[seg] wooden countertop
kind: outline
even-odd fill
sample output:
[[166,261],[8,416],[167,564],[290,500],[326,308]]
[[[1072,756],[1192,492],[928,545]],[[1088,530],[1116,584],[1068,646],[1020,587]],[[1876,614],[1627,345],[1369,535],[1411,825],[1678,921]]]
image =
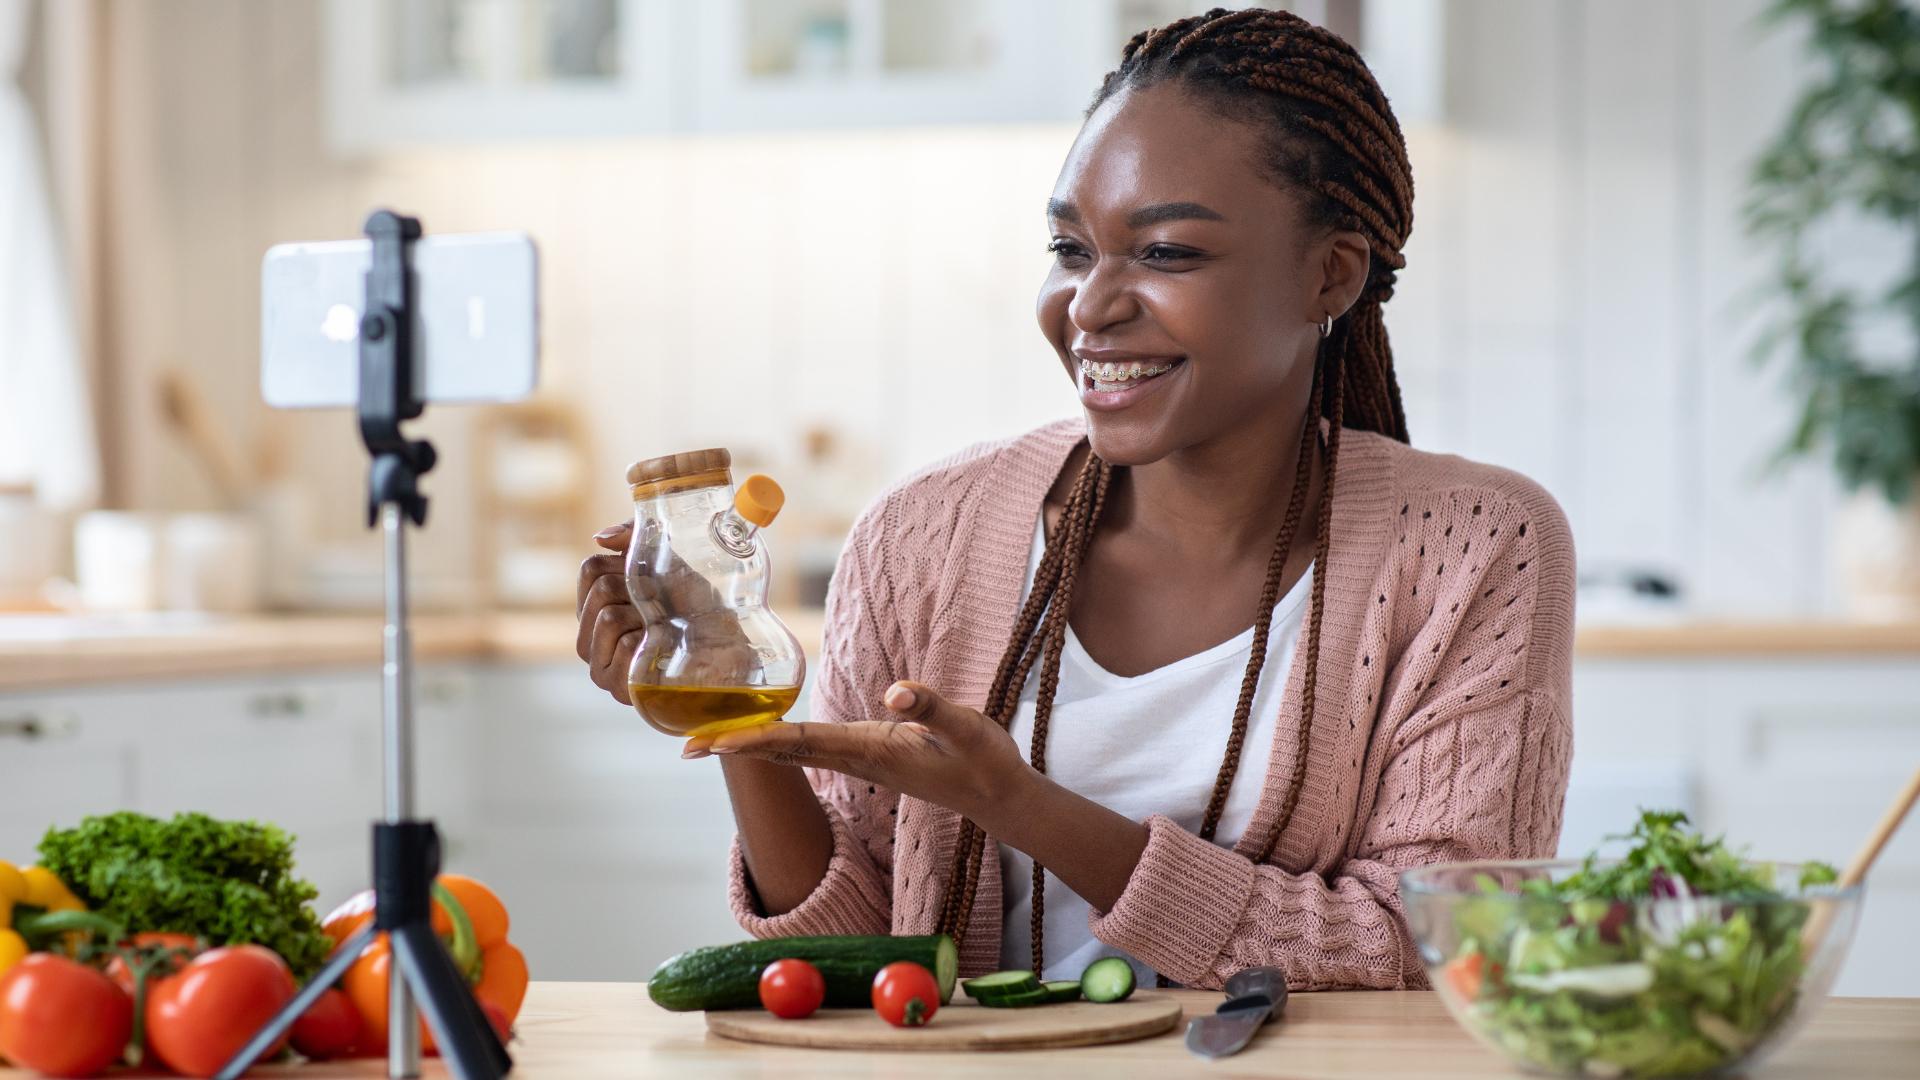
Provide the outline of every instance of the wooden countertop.
[[[1296,994],[1283,1018],[1230,1061],[1208,1063],[1183,1049],[1184,1022],[1174,1033],[1126,1044],[1065,1050],[955,1053],[883,1053],[783,1048],[735,1042],[707,1034],[702,1014],[667,1014],[647,1000],[643,983],[535,983],[518,1020],[513,1077],[577,1080],[666,1078],[906,1076],[971,1077],[1031,1076],[1282,1077],[1292,1080],[1399,1077],[1474,1078],[1521,1075],[1458,1028],[1432,991]],[[1911,1078],[1920,1059],[1920,998],[1902,999],[1833,999],[1774,1057],[1753,1073],[1757,1080]],[[316,1080],[385,1077],[383,1058],[264,1068],[248,1075]],[[1179,990],[1188,1017],[1213,1010],[1219,994]],[[435,1059],[423,1071],[428,1078],[447,1075]]]
[[[380,620],[369,615],[133,616],[13,615],[0,615],[0,692],[53,688],[113,680],[209,676],[377,664],[381,649]],[[1580,659],[1781,659],[1827,657],[1920,657],[1920,623],[1776,622],[1687,621],[1662,624],[1606,624],[1582,626],[1575,641]],[[516,613],[434,614],[416,617],[412,624],[416,655],[421,660],[557,661],[574,657],[575,621],[570,611]],[[811,608],[781,613],[812,656],[817,656],[823,613]]]

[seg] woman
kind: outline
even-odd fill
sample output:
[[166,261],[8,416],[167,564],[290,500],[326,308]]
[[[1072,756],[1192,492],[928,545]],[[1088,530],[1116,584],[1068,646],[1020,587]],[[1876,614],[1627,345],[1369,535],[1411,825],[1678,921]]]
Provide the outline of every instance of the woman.
[[[1397,121],[1358,55],[1338,37],[1284,12],[1217,10],[1135,36],[1100,89],[1048,202],[1056,263],[1038,296],[1038,322],[1079,391],[1085,417],[961,453],[890,490],[856,524],[834,577],[810,723],[775,724],[687,742],[685,757],[721,756],[738,826],[731,897],[742,926],[757,936],[950,932],[960,939],[963,974],[1014,966],[1072,978],[1094,956],[1121,953],[1143,974],[1208,988],[1249,964],[1278,964],[1296,988],[1420,986],[1424,973],[1399,911],[1398,871],[1437,860],[1546,856],[1555,850],[1571,745],[1569,676],[1574,570],[1568,528],[1552,498],[1520,475],[1410,448],[1382,318],[1411,222],[1412,181]],[[624,593],[619,555],[597,555],[582,565],[579,649],[597,683],[621,700],[639,622]],[[598,538],[616,552],[627,542],[619,526]]]

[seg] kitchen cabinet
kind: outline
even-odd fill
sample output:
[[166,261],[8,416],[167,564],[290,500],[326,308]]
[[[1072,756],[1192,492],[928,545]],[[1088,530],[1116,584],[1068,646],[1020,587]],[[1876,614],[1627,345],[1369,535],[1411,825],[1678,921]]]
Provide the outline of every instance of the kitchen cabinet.
[[[447,866],[493,883],[512,907],[515,930],[541,979],[633,979],[681,948],[740,937],[727,906],[725,857],[733,823],[717,761],[681,761],[675,740],[657,734],[589,683],[565,650],[532,658],[442,658],[419,665],[416,710],[420,811],[442,824]],[[1920,667],[1907,655],[1803,655],[1744,660],[1736,657],[1581,656],[1575,669],[1576,750],[1560,852],[1573,857],[1628,825],[1640,806],[1675,806],[1763,858],[1846,860],[1920,756]],[[0,858],[25,859],[47,826],[122,807],[162,814],[189,809],[276,822],[296,834],[300,871],[320,888],[323,909],[365,885],[367,825],[381,810],[378,673],[371,664],[313,671],[134,681],[0,694]],[[1882,855],[1837,994],[1920,995],[1910,958],[1920,954],[1920,822],[1910,822]]]
[[[328,131],[334,149],[351,154],[443,143],[694,132],[867,128],[906,125],[1074,122],[1134,31],[1213,7],[1197,0],[709,0],[697,4],[654,0],[328,0],[325,31]],[[1395,95],[1412,99],[1415,85],[1437,79],[1438,0],[1397,0],[1394,17],[1363,17],[1361,0],[1299,0],[1279,4],[1359,38]]]

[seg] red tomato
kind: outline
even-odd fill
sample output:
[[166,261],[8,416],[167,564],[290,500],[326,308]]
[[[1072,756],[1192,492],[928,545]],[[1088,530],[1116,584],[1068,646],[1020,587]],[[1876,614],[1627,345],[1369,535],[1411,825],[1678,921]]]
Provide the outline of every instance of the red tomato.
[[[284,961],[271,950],[253,944],[216,948],[197,957],[180,972],[150,983],[145,1013],[148,1050],[171,1070],[190,1076],[209,1077],[219,1070],[256,1032],[296,995],[297,987]],[[285,1040],[266,1055],[278,1052]]]
[[924,967],[915,963],[903,961],[887,965],[876,974],[872,992],[872,1002],[877,1014],[896,1027],[911,1027],[925,1025],[938,1010],[940,998],[938,985],[933,975]]
[[1477,998],[1487,974],[1487,961],[1484,954],[1476,952],[1456,957],[1441,970],[1446,982],[1463,1001],[1472,1002]]
[[96,1075],[121,1058],[132,1031],[133,1005],[131,997],[102,973],[55,954],[35,953],[15,964],[0,980],[0,1057],[50,1076],[85,1077]]
[[297,1051],[308,1058],[320,1060],[351,1055],[362,1034],[362,1024],[358,1010],[344,992],[338,989],[328,989],[295,1023],[291,1032],[292,1044]]
[[796,1019],[808,1017],[819,1008],[825,997],[824,979],[815,965],[800,959],[782,959],[771,964],[763,972],[759,981],[759,997],[766,1010],[783,1019]]

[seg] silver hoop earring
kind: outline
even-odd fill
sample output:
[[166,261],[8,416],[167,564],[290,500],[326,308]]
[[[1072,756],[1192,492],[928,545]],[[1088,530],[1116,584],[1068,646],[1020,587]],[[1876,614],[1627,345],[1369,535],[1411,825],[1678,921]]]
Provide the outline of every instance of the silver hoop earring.
[[1324,316],[1323,321],[1320,325],[1320,336],[1323,340],[1329,337],[1331,333],[1333,322],[1333,317],[1330,313]]

